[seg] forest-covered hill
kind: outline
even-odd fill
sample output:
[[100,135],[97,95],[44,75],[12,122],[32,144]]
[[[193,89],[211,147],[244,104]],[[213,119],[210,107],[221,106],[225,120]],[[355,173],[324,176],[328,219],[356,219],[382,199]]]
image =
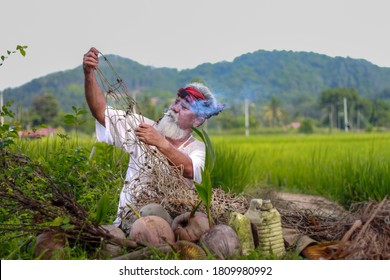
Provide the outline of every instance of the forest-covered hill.
[[[365,60],[339,57],[335,58],[320,54],[305,52],[279,51],[259,51],[242,55],[238,57],[231,62],[207,63],[200,65],[193,69],[180,70],[169,68],[156,68],[142,65],[132,60],[114,55],[108,55],[107,58],[118,74],[128,85],[129,90],[143,94],[162,96],[172,98],[178,88],[195,79],[204,80],[216,94],[220,101],[231,103],[246,97],[260,104],[267,101],[272,97],[276,97],[288,103],[294,103],[303,98],[308,98],[316,99],[323,90],[335,87],[355,88],[360,96],[370,99],[383,98],[384,93],[388,93],[390,88],[390,68],[379,67]],[[85,104],[84,95],[82,65],[74,69],[53,73],[43,77],[35,79],[19,87],[4,90],[5,101],[13,100],[25,109],[29,108],[34,97],[50,93],[56,97],[62,110],[67,112],[71,111],[71,106],[81,107]],[[112,77],[112,72],[106,63],[101,58],[100,68],[107,77]]]

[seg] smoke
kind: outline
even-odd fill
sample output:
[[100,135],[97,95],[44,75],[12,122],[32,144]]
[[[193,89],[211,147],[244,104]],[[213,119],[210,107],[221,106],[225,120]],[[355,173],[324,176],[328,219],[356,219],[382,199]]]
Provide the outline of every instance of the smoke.
[[190,103],[191,109],[197,116],[202,117],[207,119],[211,117],[219,114],[226,106],[225,104],[217,104],[213,103],[208,100],[198,100]]

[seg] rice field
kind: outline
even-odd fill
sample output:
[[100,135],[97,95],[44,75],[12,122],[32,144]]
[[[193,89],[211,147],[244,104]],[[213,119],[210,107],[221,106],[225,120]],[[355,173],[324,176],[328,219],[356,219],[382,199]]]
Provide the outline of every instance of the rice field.
[[[217,153],[217,161],[215,175],[220,177],[219,181],[224,183],[229,189],[229,181],[233,183],[230,188],[240,191],[239,187],[248,189],[272,186],[278,190],[301,193],[322,195],[339,202],[348,207],[351,203],[370,199],[381,200],[390,193],[390,134],[347,134],[325,135],[263,135],[246,137],[240,136],[221,137],[217,136],[211,137]],[[224,171],[229,169],[233,172],[237,171],[243,174],[240,181],[240,174],[235,174],[235,178],[222,178],[232,176]]]
[[[285,135],[229,136],[210,135],[216,154],[216,163],[212,176],[213,185],[238,193],[244,191],[253,191],[257,188],[272,187],[278,190],[299,193],[323,195],[348,207],[352,202],[365,201],[371,199],[379,201],[390,193],[390,134],[384,133],[370,134],[344,133],[331,135],[307,135],[291,134]],[[115,174],[122,176],[125,171],[128,157],[117,149],[101,143],[96,144],[93,137],[73,137],[66,135],[58,135],[52,138],[44,138],[37,140],[18,140],[16,146],[19,152],[26,154],[32,158],[37,159],[55,164],[61,154],[66,155],[82,148],[85,160],[92,160],[99,163],[100,168],[110,169]]]

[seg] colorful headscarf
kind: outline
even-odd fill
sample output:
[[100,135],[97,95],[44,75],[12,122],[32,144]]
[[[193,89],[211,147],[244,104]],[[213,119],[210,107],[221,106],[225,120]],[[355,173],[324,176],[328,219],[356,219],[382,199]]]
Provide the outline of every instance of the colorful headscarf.
[[225,104],[214,104],[212,100],[208,100],[203,94],[193,87],[188,87],[184,88],[179,88],[177,95],[182,98],[187,100],[189,102],[194,113],[198,115],[207,119],[212,116],[217,115],[225,108]]

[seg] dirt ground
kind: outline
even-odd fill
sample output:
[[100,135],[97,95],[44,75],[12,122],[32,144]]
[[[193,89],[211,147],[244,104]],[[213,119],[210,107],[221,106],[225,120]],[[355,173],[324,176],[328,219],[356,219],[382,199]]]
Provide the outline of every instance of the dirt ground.
[[328,199],[321,196],[307,195],[302,194],[284,193],[277,193],[276,198],[281,202],[283,201],[295,205],[295,206],[303,209],[316,210],[322,209],[323,211],[334,212],[338,212],[343,213],[344,211],[343,207],[336,203]]
[[346,210],[340,205],[324,197],[320,196],[302,194],[298,194],[285,192],[272,192],[265,197],[272,200],[271,201],[276,208],[289,209],[300,209],[317,213],[321,213],[327,216],[340,216],[346,213]]

